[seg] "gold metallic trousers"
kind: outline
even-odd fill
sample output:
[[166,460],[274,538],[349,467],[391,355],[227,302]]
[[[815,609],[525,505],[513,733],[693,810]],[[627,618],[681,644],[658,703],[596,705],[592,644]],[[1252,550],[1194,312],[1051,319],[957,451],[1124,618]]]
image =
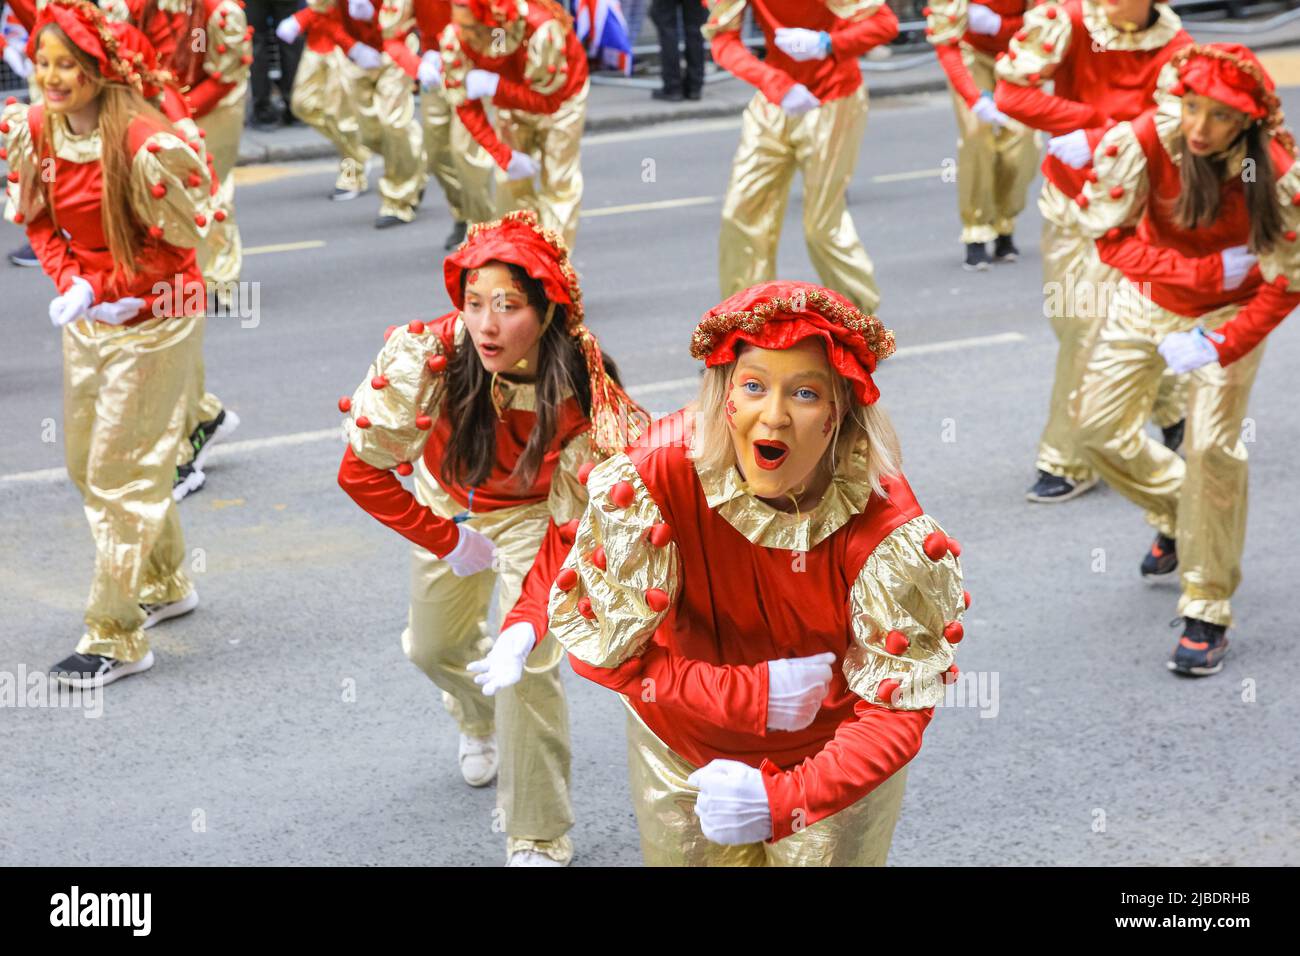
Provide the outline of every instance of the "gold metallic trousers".
[[366,190],[365,167],[372,153],[361,141],[359,120],[345,80],[346,75],[340,62],[347,57],[337,48],[326,55],[304,48],[295,74],[291,99],[291,109],[295,116],[315,129],[335,146],[340,156],[340,171],[335,188]]
[[446,99],[442,88],[440,86],[420,92],[427,170],[438,182],[446,197],[454,221],[471,223],[490,221],[494,216],[493,186],[495,162],[463,125]]
[[699,791],[687,785],[687,778],[695,769],[654,735],[627,703],[628,760],[630,787],[640,834],[644,863],[649,866],[883,866],[886,862],[905,787],[906,767],[899,771],[857,803],[775,843],[762,842],[724,847],[705,838],[693,809]]
[[[958,131],[958,162],[957,181],[962,243],[984,243],[1013,233],[1016,218],[1024,208],[1028,187],[1036,172],[1039,154],[1035,133],[1015,120],[1000,129],[980,122],[960,96],[953,92],[952,98]],[[963,60],[977,86],[991,93],[995,86],[994,57],[963,45]]]
[[146,616],[140,605],[178,601],[193,588],[183,568],[185,551],[178,511],[171,494],[174,466],[184,435],[184,390],[201,353],[204,318],[152,318],[133,326],[117,327],[82,319],[65,326],[63,333],[64,417],[67,471],[81,494],[96,547],[95,568],[78,652],[137,661],[150,649],[141,628]]
[[[496,731],[500,763],[497,797],[511,851],[525,845],[565,860],[571,852],[565,835],[574,823],[569,794],[570,758],[568,715],[559,666],[565,654],[555,638],[548,634],[529,658],[522,681],[488,698],[474,682],[466,665],[483,657],[492,644],[486,630],[494,583],[497,587],[495,620],[499,623],[514,605],[544,536],[549,516],[545,502],[477,514],[466,523],[496,543],[498,568],[463,578],[454,575],[446,561],[417,546],[412,548],[411,600],[408,627],[402,636],[403,651],[444,692],[443,701],[465,735],[486,736]],[[416,497],[437,515],[450,518],[464,510],[440,488],[421,464],[417,469]]]
[[719,246],[721,294],[724,298],[757,283],[775,279],[780,235],[794,171],[802,170],[804,185],[803,223],[808,255],[822,283],[846,296],[864,312],[875,312],[880,300],[873,265],[863,247],[847,208],[847,189],[852,178],[868,113],[868,96],[864,86],[851,95],[827,103],[799,117],[792,117],[757,92],[744,113],[740,138],[723,207]]
[[384,171],[378,185],[381,202],[379,216],[392,216],[407,222],[414,219],[427,178],[422,129],[415,111],[416,107],[411,78],[385,53],[381,66],[373,70],[362,70],[344,56],[337,61],[358,119],[360,139],[365,146],[383,157]]
[[590,81],[567,100],[552,114],[539,114],[503,109],[498,111],[499,132],[502,142],[513,150],[529,153],[540,163],[539,184],[534,186],[534,179],[506,180],[504,171],[497,167],[497,215],[525,207],[536,211],[543,226],[560,233],[571,251],[574,247],[584,184],[580,161],[580,144],[585,123]]
[[[1045,181],[1039,203],[1043,218],[1041,249],[1042,253],[1045,309],[1059,343],[1047,420],[1040,438],[1035,468],[1077,483],[1091,480],[1095,475],[1082,446],[1070,408],[1098,334],[1105,321],[1108,303],[1123,280],[1122,274],[1099,261],[1093,241],[1074,228],[1070,200],[1055,186]],[[1186,410],[1186,376],[1175,375],[1163,366],[1151,414],[1158,427],[1169,427],[1183,418]]]
[[1233,305],[1193,319],[1159,308],[1125,280],[1112,297],[1107,318],[1088,359],[1074,410],[1083,447],[1093,467],[1112,487],[1146,510],[1147,521],[1164,534],[1176,538],[1183,591],[1176,613],[1225,626],[1232,625],[1230,598],[1240,581],[1247,512],[1247,452],[1242,431],[1250,393],[1264,349],[1262,344],[1226,369],[1214,362],[1188,374],[1186,461],[1147,434],[1144,427],[1154,404],[1165,364],[1156,348],[1166,335],[1201,325],[1212,331],[1234,316],[1239,308]]

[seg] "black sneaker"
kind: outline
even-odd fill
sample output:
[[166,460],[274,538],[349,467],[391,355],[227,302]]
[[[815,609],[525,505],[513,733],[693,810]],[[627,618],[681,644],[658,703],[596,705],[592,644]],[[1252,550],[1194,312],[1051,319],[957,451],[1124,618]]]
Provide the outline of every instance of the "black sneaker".
[[672,91],[661,89],[651,91],[652,99],[671,102],[680,102],[684,100],[684,95],[680,90]]
[[406,224],[406,220],[400,218],[392,215],[386,215],[376,218],[375,225],[375,229],[385,229]]
[[1144,578],[1165,576],[1174,572],[1178,566],[1175,539],[1163,535],[1158,533],[1148,552],[1144,557],[1140,567],[1141,574]]
[[690,89],[684,91],[684,96],[686,100],[698,101],[702,99],[702,89]]
[[193,461],[177,467],[174,479],[172,496],[175,502],[179,502],[189,495],[199,490],[204,486],[206,479],[205,473],[194,467]]
[[1055,503],[1067,501],[1082,495],[1096,486],[1098,480],[1095,476],[1077,483],[1063,477],[1039,469],[1037,481],[1026,493],[1027,500],[1038,503]]
[[1163,444],[1169,449],[1176,452],[1183,442],[1185,431],[1186,419],[1184,418],[1172,425],[1161,429]]
[[70,687],[81,688],[105,685],[123,677],[150,669],[155,661],[150,650],[141,660],[134,662],[125,662],[115,658],[99,655],[74,653],[51,668],[51,674],[62,683]]
[[23,267],[36,267],[40,265],[39,260],[29,242],[23,246],[12,251],[8,255],[8,259],[13,265]]
[[1167,663],[1168,669],[1184,676],[1208,676],[1218,673],[1222,668],[1229,642],[1226,636],[1226,627],[1188,617],[1183,619],[1184,623],[1183,631],[1172,657]]
[[194,451],[192,462],[194,470],[203,471],[209,454],[213,446],[226,438],[238,428],[241,420],[233,410],[223,408],[214,419],[199,424],[189,438],[190,443]]
[[449,250],[454,250],[465,240],[467,232],[467,223],[463,221],[457,221],[454,224],[444,243],[444,249]]
[[965,260],[963,268],[968,271],[983,271],[989,268],[991,260],[985,243],[967,243]]
[[272,107],[268,107],[254,111],[251,124],[255,130],[262,132],[272,132],[280,128],[283,124],[283,116]]
[[1013,262],[1017,260],[1019,251],[1014,242],[1011,234],[996,236],[993,257],[995,262]]

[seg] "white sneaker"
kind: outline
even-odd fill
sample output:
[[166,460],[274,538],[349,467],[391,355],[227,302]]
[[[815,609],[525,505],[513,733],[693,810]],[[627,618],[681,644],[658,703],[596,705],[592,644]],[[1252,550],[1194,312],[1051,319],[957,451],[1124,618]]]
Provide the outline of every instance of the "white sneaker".
[[101,655],[74,653],[54,666],[52,673],[62,684],[75,688],[87,688],[106,685],[123,677],[148,670],[154,665],[154,657],[150,650],[140,661],[128,662]]
[[140,605],[146,611],[146,619],[142,626],[143,629],[148,629],[165,620],[190,613],[199,605],[199,599],[196,589],[192,589],[186,596],[174,602],[148,605]]
[[478,737],[470,736],[462,733],[460,737],[458,755],[460,770],[466,783],[474,787],[483,787],[491,783],[496,776],[498,768],[498,755],[494,736]]
[[510,854],[506,866],[511,867],[562,867],[567,865],[555,860],[546,854],[538,851],[525,849],[516,851]]

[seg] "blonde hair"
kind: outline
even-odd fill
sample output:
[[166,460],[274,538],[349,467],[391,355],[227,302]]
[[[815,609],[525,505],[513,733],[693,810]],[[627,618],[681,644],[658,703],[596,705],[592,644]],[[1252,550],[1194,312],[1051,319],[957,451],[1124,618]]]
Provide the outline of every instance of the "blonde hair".
[[[864,479],[876,494],[884,496],[883,478],[901,473],[901,451],[898,438],[889,416],[879,404],[861,405],[857,401],[849,381],[845,377],[832,373],[836,409],[848,409],[837,420],[831,442],[820,464],[832,475],[845,475],[856,452],[865,456]],[[736,361],[705,370],[696,405],[696,423],[692,448],[692,456],[705,467],[712,470],[723,470],[737,466],[735,451],[724,413]]]

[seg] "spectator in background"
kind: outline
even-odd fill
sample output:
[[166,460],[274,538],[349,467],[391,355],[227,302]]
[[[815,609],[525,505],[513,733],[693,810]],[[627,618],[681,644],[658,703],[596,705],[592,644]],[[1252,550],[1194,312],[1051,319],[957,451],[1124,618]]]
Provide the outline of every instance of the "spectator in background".
[[[246,0],[245,9],[249,24],[254,28],[251,88],[253,105],[252,122],[256,129],[265,130],[292,123],[293,116],[289,108],[293,82],[302,49],[302,38],[289,45],[275,35],[275,27],[279,22],[295,13],[301,6],[300,0]],[[271,97],[270,58],[272,45],[278,45],[280,73],[278,85],[284,106],[283,112],[278,111]]]
[[[651,92],[654,99],[676,101],[684,99],[697,100],[701,98],[704,79],[704,42],[701,30],[708,16],[708,9],[698,0],[652,0],[651,17],[658,33],[661,51],[662,89]],[[686,77],[682,79],[679,49],[679,37],[685,41]],[[681,30],[679,34],[679,12],[681,20]]]

